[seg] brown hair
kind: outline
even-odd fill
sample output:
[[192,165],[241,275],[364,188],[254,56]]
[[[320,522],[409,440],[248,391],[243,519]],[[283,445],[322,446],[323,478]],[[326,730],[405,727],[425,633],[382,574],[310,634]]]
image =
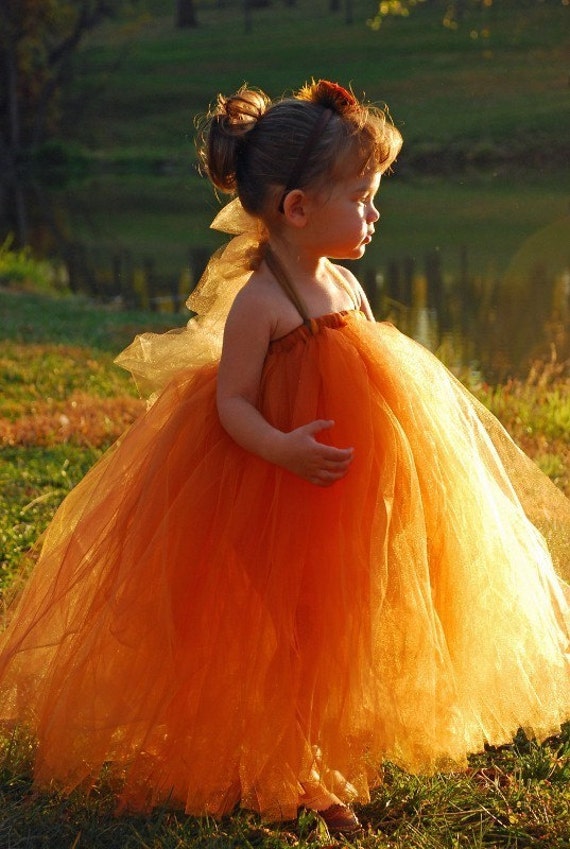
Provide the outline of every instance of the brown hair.
[[[216,104],[199,124],[197,147],[201,167],[216,188],[226,193],[237,193],[245,210],[254,215],[265,219],[275,214],[284,191],[310,186],[318,188],[353,171],[356,175],[370,168],[383,172],[393,163],[401,147],[402,137],[391,121],[387,109],[359,102],[352,93],[334,83],[322,80],[305,86],[292,97],[284,98],[272,104],[264,92],[244,86],[231,97],[218,96]],[[292,175],[296,176],[296,185],[290,185]],[[329,115],[323,116],[323,110],[330,110]]]

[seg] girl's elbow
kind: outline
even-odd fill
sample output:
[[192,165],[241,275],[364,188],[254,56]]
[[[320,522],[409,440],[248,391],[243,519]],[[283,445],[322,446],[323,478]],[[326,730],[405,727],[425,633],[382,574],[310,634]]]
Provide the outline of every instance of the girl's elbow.
[[227,397],[217,392],[216,399],[216,407],[219,419],[223,427],[227,430],[226,424],[231,416],[228,411],[228,407],[231,407]]
[[235,438],[235,432],[239,429],[244,413],[244,400],[240,396],[230,395],[218,392],[216,398],[216,404],[218,417],[222,426],[231,436]]

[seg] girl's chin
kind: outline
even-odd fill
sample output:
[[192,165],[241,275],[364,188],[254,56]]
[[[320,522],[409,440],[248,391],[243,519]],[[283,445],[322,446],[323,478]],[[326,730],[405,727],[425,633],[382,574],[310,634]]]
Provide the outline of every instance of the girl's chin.
[[359,259],[364,255],[366,248],[370,241],[368,240],[361,243],[361,244],[349,249],[334,251],[326,255],[331,259],[344,260],[355,260]]

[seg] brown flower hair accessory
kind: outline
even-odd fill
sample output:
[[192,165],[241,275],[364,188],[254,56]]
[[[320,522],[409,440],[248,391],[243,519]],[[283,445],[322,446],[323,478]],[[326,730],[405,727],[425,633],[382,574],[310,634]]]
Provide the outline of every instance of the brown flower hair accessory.
[[357,100],[351,92],[337,83],[326,80],[319,80],[301,88],[297,96],[300,99],[307,100],[328,108],[340,115],[342,115],[351,110],[358,105]]

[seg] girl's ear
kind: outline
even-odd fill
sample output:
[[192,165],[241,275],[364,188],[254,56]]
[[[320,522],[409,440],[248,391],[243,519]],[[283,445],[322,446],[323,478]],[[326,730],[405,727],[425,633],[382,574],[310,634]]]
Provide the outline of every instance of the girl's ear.
[[306,194],[300,189],[294,189],[287,193],[283,201],[283,212],[286,219],[292,226],[299,228],[305,227],[308,219],[308,206]]

